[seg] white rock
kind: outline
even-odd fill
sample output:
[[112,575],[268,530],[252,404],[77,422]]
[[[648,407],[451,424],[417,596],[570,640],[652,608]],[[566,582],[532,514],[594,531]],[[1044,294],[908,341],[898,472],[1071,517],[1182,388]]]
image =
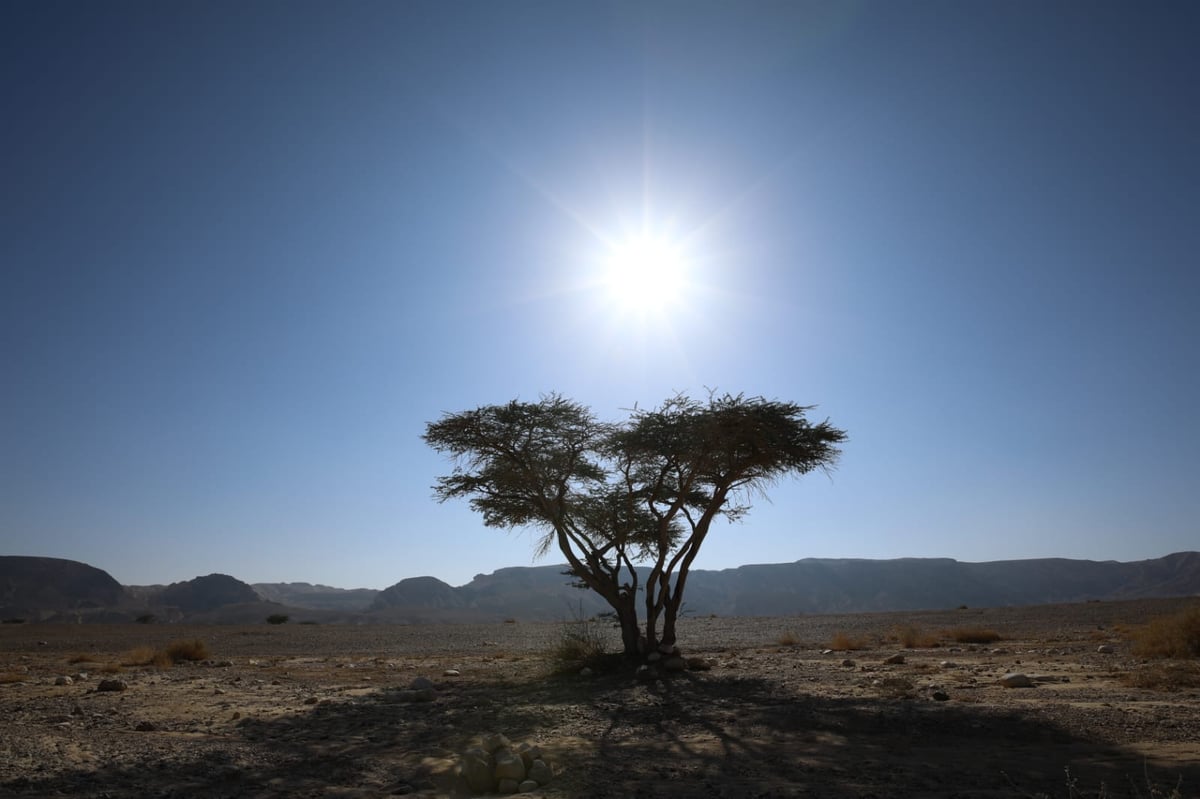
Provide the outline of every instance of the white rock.
[[1112,646],[1108,645],[1101,645],[1096,649],[1097,653],[1104,654],[1113,654],[1115,650]]
[[1004,687],[1013,688],[1025,688],[1034,687],[1035,683],[1030,677],[1023,673],[1009,673],[1001,677],[999,681]]
[[447,669],[443,671],[443,676],[448,677],[456,677],[460,676],[460,671],[456,669]]

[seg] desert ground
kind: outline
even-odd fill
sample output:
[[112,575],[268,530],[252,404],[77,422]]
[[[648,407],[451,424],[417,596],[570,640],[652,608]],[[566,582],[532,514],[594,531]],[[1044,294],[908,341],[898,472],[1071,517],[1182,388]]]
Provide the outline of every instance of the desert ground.
[[[616,648],[616,630],[600,622],[578,629],[568,615],[562,624],[395,626],[268,625],[240,626],[7,624],[0,626],[0,796],[145,797],[355,797],[472,795],[459,771],[463,753],[490,733],[539,747],[554,778],[524,795],[542,797],[1200,797],[1200,664],[1133,657],[1126,631],[1136,624],[1200,604],[1196,598],[1010,608],[775,618],[684,618],[679,645],[700,669],[638,678],[630,667],[598,667],[587,675],[551,655],[567,635],[583,632],[604,636]],[[205,648],[200,660],[133,666],[174,642],[199,640]],[[995,631],[1001,639],[985,643],[958,642],[962,630]],[[1033,687],[1005,687],[1001,677],[1024,673]],[[99,690],[103,680],[121,680],[124,690]],[[904,648],[905,631],[921,645]]]

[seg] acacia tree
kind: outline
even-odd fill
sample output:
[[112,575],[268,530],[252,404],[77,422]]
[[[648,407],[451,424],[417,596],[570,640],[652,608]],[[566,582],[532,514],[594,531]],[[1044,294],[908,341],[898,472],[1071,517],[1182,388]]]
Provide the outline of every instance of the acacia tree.
[[[627,655],[676,645],[676,625],[690,568],[715,519],[741,520],[750,509],[749,499],[781,478],[833,466],[847,434],[824,421],[813,425],[805,417],[811,406],[726,394],[699,401],[680,394],[652,410],[634,409],[625,423],[599,422],[588,408],[552,393],[535,402],[512,402],[451,414],[429,424],[423,437],[432,448],[454,459],[453,473],[438,478],[434,495],[441,501],[464,496],[489,526],[511,529],[525,526],[541,532],[534,555],[541,556],[556,545],[567,560],[569,572],[606,601],[615,610]],[[638,590],[644,590],[644,628],[639,621]]]

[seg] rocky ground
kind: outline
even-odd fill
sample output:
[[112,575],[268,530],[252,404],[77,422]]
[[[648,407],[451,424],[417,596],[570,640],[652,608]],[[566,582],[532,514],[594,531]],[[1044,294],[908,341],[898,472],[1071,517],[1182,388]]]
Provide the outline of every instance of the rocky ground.
[[[567,624],[526,624],[342,627],[289,624],[240,627],[0,625],[0,795],[98,797],[353,797],[471,795],[457,772],[464,753],[491,732],[539,747],[555,776],[527,795],[545,797],[1154,797],[1200,797],[1200,663],[1143,662],[1132,656],[1122,629],[1200,602],[1193,599],[894,614],[738,619],[685,619],[680,642],[686,653],[712,667],[645,681],[625,669],[559,670],[548,653],[561,641]],[[167,667],[125,665],[179,640],[201,639],[208,651],[206,659]],[[950,630],[991,629],[1003,638],[988,644],[956,643]],[[941,645],[905,649],[897,638],[904,629]],[[1004,687],[1002,677],[1024,673],[1033,687]],[[831,652],[838,634],[865,648]],[[121,681],[125,690],[99,690],[104,680]],[[595,626],[615,644],[616,631]]]

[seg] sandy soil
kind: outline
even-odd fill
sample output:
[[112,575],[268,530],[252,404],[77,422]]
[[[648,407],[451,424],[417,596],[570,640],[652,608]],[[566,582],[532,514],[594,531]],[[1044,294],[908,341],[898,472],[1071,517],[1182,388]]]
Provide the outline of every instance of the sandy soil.
[[[0,629],[0,795],[103,797],[355,797],[463,795],[453,776],[459,754],[486,732],[541,745],[557,775],[552,783],[528,795],[546,797],[990,797],[1163,796],[1200,797],[1200,663],[1178,663],[1167,688],[1154,685],[1166,666],[1133,658],[1118,628],[1200,602],[1194,599],[915,613],[742,619],[686,619],[680,633],[685,655],[705,658],[713,667],[642,683],[628,670],[555,673],[547,653],[562,637],[564,624],[335,627],[287,624],[246,627],[3,625]],[[195,637],[207,644],[209,660],[166,667],[114,667],[134,650]],[[989,645],[954,644],[946,631],[963,626],[996,630],[1004,639]],[[905,624],[943,640],[937,648],[902,649],[894,634]],[[413,701],[408,687],[422,675],[436,683],[433,701]],[[1005,688],[997,680],[1012,671],[1036,678],[1033,688]],[[827,651],[838,632],[867,644],[859,651]],[[126,681],[125,691],[97,691],[101,679]],[[83,674],[71,684],[55,684],[58,677]],[[904,663],[883,662],[900,653]]]

